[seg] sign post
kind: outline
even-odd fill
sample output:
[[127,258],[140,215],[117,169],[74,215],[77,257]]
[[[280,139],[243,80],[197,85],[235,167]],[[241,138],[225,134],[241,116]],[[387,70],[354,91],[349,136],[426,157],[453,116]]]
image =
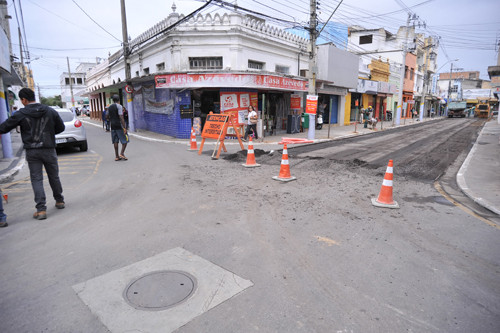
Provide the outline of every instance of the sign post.
[[318,95],[307,95],[306,106],[306,113],[309,114],[309,120],[308,139],[310,140],[314,140],[315,136],[315,118],[317,110],[318,99]]

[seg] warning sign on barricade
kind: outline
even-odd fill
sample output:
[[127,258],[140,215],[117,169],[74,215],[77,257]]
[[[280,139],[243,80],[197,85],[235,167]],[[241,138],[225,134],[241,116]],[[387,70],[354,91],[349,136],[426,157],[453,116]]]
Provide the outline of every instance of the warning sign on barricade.
[[[204,145],[206,139],[216,139],[217,141],[214,151],[211,158],[218,159],[223,148],[226,153],[227,151],[224,142],[225,138],[228,137],[234,136],[238,139],[241,149],[244,150],[244,147],[241,138],[241,136],[237,128],[237,113],[230,112],[223,114],[213,114],[211,111],[207,116],[205,124],[201,135],[202,139],[198,153],[200,156],[202,152]],[[227,131],[230,125],[234,130],[234,134],[228,134]],[[216,150],[218,152],[214,158]]]

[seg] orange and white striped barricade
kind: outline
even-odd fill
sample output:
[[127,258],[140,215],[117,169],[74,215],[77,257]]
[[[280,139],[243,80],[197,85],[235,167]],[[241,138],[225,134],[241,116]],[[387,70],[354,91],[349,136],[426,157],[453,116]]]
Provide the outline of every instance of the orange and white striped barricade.
[[192,151],[196,151],[198,150],[197,145],[196,136],[195,131],[193,126],[191,130],[190,144],[190,148],[187,150]]
[[255,167],[260,167],[261,165],[256,163],[254,149],[253,144],[252,137],[250,137],[249,140],[247,152],[247,159],[245,164],[243,164],[241,165],[248,168]]
[[397,202],[393,200],[393,160],[390,160],[387,167],[383,182],[378,198],[372,198],[371,200],[373,205],[377,207],[390,208],[400,208]]
[[283,153],[280,167],[280,171],[278,176],[273,176],[272,178],[279,181],[286,182],[296,180],[296,177],[291,176],[290,171],[290,169],[288,157],[287,145],[288,144],[284,143]]

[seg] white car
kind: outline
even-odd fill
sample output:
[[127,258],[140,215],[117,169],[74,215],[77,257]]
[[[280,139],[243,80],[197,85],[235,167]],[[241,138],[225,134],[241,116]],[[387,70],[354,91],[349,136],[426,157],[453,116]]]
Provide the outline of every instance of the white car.
[[75,113],[68,109],[60,108],[53,109],[58,112],[62,119],[65,125],[65,129],[62,133],[56,134],[56,144],[59,149],[59,147],[74,146],[79,147],[80,151],[87,151],[88,149],[87,139],[86,135],[86,131],[81,121],[77,118]]

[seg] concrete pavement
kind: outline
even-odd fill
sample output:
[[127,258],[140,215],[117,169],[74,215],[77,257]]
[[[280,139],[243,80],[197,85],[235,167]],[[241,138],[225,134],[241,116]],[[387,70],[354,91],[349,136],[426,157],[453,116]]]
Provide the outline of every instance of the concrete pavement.
[[[457,175],[457,182],[462,191],[475,202],[500,216],[500,125],[496,118],[485,124],[472,148]],[[319,142],[369,134],[375,131],[394,129],[392,122],[378,123],[375,130],[358,125],[340,126],[332,125],[331,127],[324,125],[322,130],[316,130],[314,142]],[[0,185],[16,174],[25,164],[24,153],[20,134],[12,130],[11,135],[14,158],[8,159],[0,158]],[[142,140],[189,145],[189,139],[178,139],[164,135],[147,131],[139,131],[128,135]],[[268,136],[254,143],[255,147],[266,146],[271,149],[275,149],[282,137],[307,138],[307,131],[302,133]],[[85,117],[80,118],[87,125],[102,127],[102,122]],[[412,126],[420,124],[417,120],[402,119],[400,126]],[[437,120],[441,118],[424,118],[423,122]],[[237,144],[237,140],[227,140],[225,144]]]
[[469,197],[477,203],[495,213],[500,215],[500,125],[495,118],[485,124],[478,137],[462,166],[457,174],[457,182],[462,191]]

